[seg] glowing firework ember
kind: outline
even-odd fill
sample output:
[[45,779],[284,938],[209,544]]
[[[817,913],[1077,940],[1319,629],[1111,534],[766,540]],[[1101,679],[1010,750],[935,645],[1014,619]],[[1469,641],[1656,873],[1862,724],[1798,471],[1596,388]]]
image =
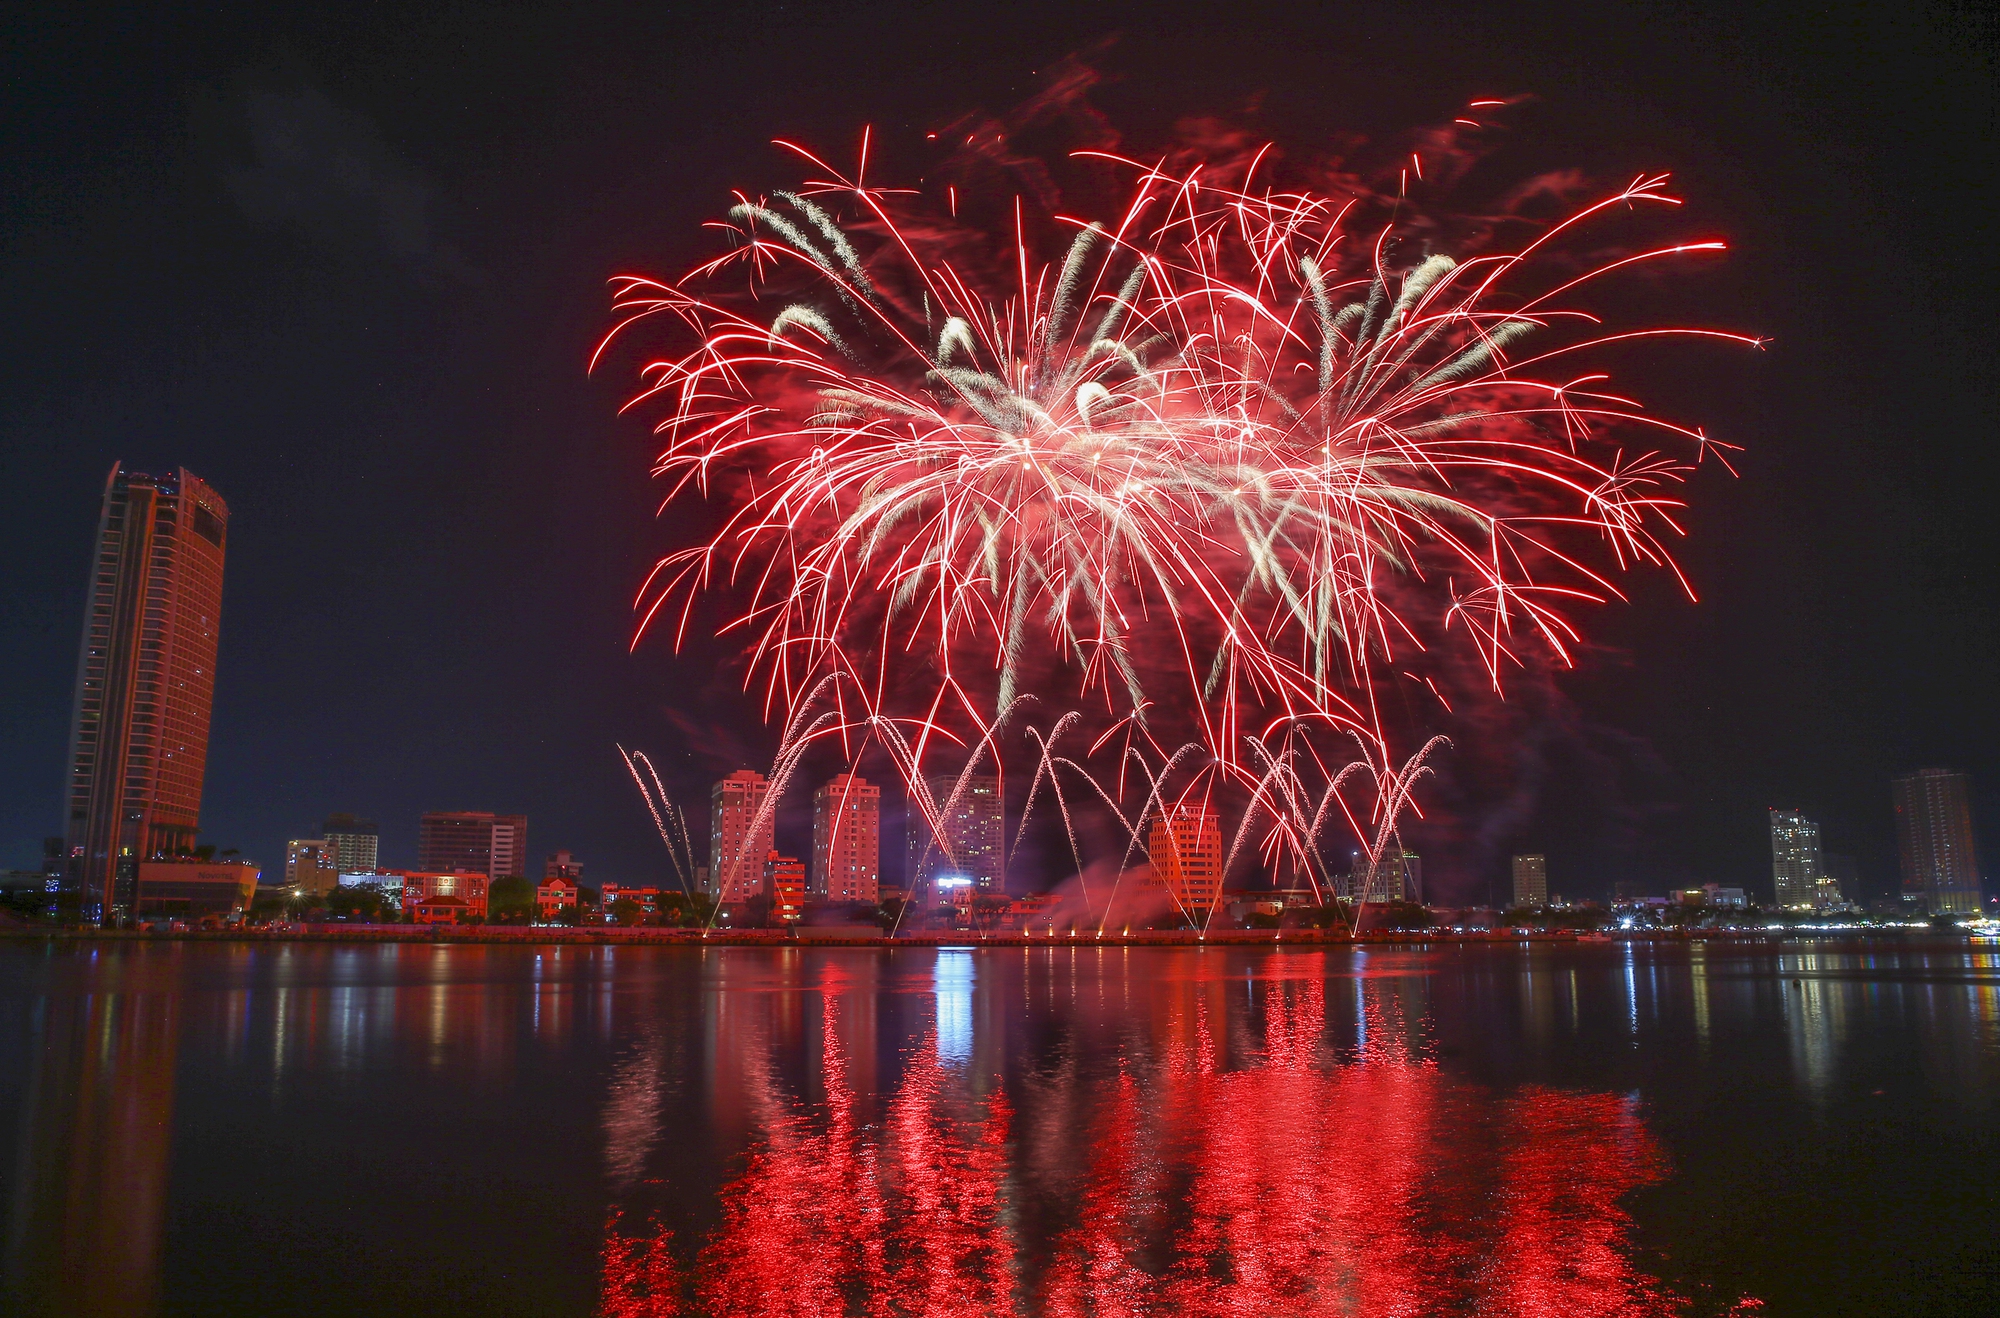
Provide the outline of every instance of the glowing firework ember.
[[[642,627],[687,632],[697,600],[716,592],[738,601],[750,669],[791,728],[813,690],[863,713],[812,726],[830,732],[867,724],[894,752],[926,815],[935,813],[915,768],[928,735],[947,717],[986,742],[1023,693],[1097,708],[1165,756],[1156,729],[1186,724],[1217,771],[1246,785],[1298,854],[1314,852],[1327,805],[1300,812],[1273,736],[1302,722],[1357,734],[1379,792],[1364,838],[1375,855],[1403,798],[1376,710],[1377,677],[1409,673],[1442,647],[1470,647],[1493,687],[1528,648],[1564,663],[1577,636],[1563,606],[1615,595],[1607,569],[1670,563],[1676,487],[1711,446],[1699,430],[1656,417],[1611,391],[1596,359],[1634,341],[1682,335],[1754,343],[1713,329],[1612,327],[1572,302],[1610,271],[1723,245],[1682,242],[1586,266],[1547,261],[1595,221],[1673,203],[1662,177],[1641,177],[1505,251],[1424,252],[1407,206],[1259,184],[1262,156],[1237,169],[1111,161],[1134,178],[1125,204],[1098,222],[1015,211],[1005,241],[955,220],[959,200],[869,186],[863,166],[849,179],[800,150],[827,177],[732,208],[721,224],[731,248],[672,283],[630,275],[616,280],[617,337],[646,322],[678,321],[686,347],[644,367],[645,389],[631,405],[664,407],[657,471],[676,499],[719,494],[731,508],[719,532],[660,561],[641,593]],[[1060,767],[1044,749],[1037,785]]]

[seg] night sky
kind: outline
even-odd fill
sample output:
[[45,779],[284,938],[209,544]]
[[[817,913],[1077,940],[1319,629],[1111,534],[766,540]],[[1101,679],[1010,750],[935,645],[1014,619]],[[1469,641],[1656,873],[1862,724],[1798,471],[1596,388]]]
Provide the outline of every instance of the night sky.
[[30,868],[59,821],[75,653],[97,502],[109,466],[188,467],[216,486],[233,512],[203,839],[281,866],[284,843],[339,809],[380,819],[385,863],[414,864],[417,814],[429,808],[525,811],[535,854],[570,847],[597,880],[658,877],[661,851],[613,744],[653,751],[705,808],[708,777],[768,756],[773,741],[730,674],[651,642],[629,655],[634,589],[673,530],[655,521],[645,423],[613,416],[630,375],[584,376],[615,271],[674,272],[715,246],[698,225],[728,206],[728,189],[784,187],[797,175],[768,139],[789,136],[848,158],[864,123],[893,146],[973,111],[1006,112],[1073,54],[1104,74],[1091,98],[1135,147],[1160,143],[1186,115],[1217,115],[1299,151],[1346,131],[1380,139],[1448,117],[1471,97],[1533,94],[1514,132],[1523,171],[1573,165],[1616,185],[1643,170],[1673,172],[1690,234],[1727,236],[1733,255],[1660,293],[1663,315],[1766,335],[1767,351],[1693,357],[1644,381],[1646,400],[1744,448],[1739,479],[1698,479],[1682,560],[1702,599],[1691,605],[1663,573],[1627,579],[1632,604],[1586,611],[1582,667],[1518,708],[1506,742],[1463,749],[1439,801],[1433,895],[1477,900],[1499,890],[1508,849],[1546,850],[1556,891],[1601,896],[1615,879],[1770,886],[1764,808],[1793,805],[1822,820],[1827,849],[1858,857],[1866,896],[1895,884],[1889,775],[1933,763],[1971,772],[1988,869],[2000,849],[2000,698],[1995,695],[1995,134],[1992,20],[1965,6],[1131,6],[1064,5],[243,6],[10,10],[0,84],[0,469],[11,492],[0,625],[0,863]]

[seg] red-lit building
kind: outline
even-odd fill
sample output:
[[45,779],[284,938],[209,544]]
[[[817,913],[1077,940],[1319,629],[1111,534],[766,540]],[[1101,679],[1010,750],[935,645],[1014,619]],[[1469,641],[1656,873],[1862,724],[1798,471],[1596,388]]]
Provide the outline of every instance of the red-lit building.
[[762,811],[769,784],[762,775],[750,770],[738,770],[714,784],[711,795],[711,814],[709,884],[707,889],[722,905],[739,906],[759,889],[760,861],[774,846],[774,818]]
[[650,919],[659,913],[662,896],[662,890],[655,886],[639,887],[605,883],[601,892],[601,907],[608,922],[612,904],[621,899],[632,900],[638,905],[643,916]]
[[476,908],[464,898],[446,895],[427,898],[417,901],[407,908],[412,922],[422,924],[457,924],[466,922],[473,915],[485,915],[483,906]]
[[465,902],[469,911],[483,918],[488,910],[488,877],[482,873],[460,871],[445,873],[409,871],[401,873],[403,910],[413,918],[419,906],[437,897],[452,897]]
[[558,876],[544,879],[537,887],[536,894],[539,916],[544,922],[552,920],[564,910],[575,910],[578,902],[578,884],[570,879]]
[[768,852],[763,869],[763,894],[770,899],[770,918],[795,923],[803,913],[806,891],[806,866],[799,859],[782,855],[775,849]]
[[228,508],[211,488],[183,468],[174,476],[152,477],[114,465],[104,490],[77,670],[69,761],[66,885],[80,897],[86,919],[104,919],[132,911],[139,862],[191,852],[198,829],[214,685]]
[[879,899],[880,863],[880,788],[855,775],[841,774],[824,783],[814,794],[814,825],[811,882],[813,895],[827,901],[875,904]]
[[1217,813],[1209,808],[1180,805],[1153,819],[1149,841],[1149,852],[1156,882],[1167,889],[1184,913],[1205,912],[1216,904],[1221,892],[1224,858]]

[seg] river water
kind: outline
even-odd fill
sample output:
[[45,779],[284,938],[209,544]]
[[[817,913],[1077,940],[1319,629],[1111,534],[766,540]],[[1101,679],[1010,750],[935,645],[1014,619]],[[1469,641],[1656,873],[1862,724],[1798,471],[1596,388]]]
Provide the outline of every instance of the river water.
[[1022,1314],[1110,1315],[1861,1314],[2000,1312],[2000,952],[1962,941],[1752,945],[1484,944],[1394,948],[675,948],[0,943],[0,1121],[19,1135],[5,1159],[5,1311],[29,1314],[315,1315]]

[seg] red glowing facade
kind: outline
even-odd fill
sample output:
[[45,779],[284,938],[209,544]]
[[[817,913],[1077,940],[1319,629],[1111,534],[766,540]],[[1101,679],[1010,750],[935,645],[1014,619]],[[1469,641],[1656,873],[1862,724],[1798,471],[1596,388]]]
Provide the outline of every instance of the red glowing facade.
[[67,830],[68,880],[87,918],[110,918],[132,910],[138,862],[191,851],[197,836],[216,669],[228,508],[207,484],[184,469],[166,478],[128,471],[113,467],[103,497],[79,657],[72,725]]

